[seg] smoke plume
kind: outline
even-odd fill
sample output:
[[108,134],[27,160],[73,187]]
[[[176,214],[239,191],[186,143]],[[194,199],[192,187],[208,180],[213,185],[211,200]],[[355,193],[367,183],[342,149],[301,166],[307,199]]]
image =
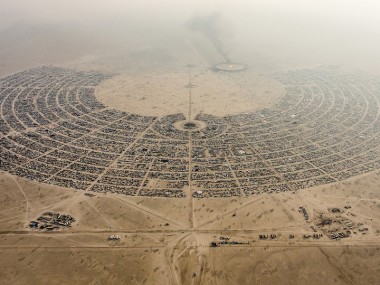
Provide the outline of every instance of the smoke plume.
[[230,32],[230,25],[227,24],[219,13],[215,13],[205,16],[196,16],[192,18],[187,22],[186,26],[192,30],[200,33],[210,41],[214,47],[217,52],[229,63],[229,60],[225,44],[227,38],[231,36]]

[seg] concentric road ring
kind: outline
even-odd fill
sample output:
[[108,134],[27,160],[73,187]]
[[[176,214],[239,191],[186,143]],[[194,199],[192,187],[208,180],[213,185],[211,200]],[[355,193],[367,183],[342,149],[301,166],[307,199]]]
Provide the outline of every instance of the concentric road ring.
[[226,197],[290,191],[341,181],[353,176],[373,171],[380,168],[380,127],[379,116],[380,82],[378,78],[364,77],[328,69],[299,70],[275,75],[286,88],[286,97],[273,108],[256,112],[219,117],[202,113],[194,118],[196,129],[183,128],[187,118],[182,114],[173,114],[161,117],[145,116],[110,109],[96,100],[94,93],[96,86],[109,75],[96,72],[83,72],[53,67],[42,67],[18,73],[0,80],[0,169],[24,178],[71,188],[102,192],[111,192],[129,195],[164,197],[184,197],[187,190],[195,197]]

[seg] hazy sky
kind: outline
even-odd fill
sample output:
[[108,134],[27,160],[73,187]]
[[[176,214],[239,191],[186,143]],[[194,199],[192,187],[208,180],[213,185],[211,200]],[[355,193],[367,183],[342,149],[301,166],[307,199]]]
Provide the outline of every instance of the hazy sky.
[[146,17],[171,17],[176,18],[187,17],[193,13],[220,11],[229,13],[233,16],[266,18],[267,17],[296,18],[301,20],[322,22],[326,21],[339,22],[349,24],[375,25],[380,23],[380,18],[377,13],[380,9],[380,2],[375,0],[276,0],[237,0],[233,1],[227,0],[158,0],[110,0],[104,1],[82,0],[68,0],[64,1],[52,0],[35,0],[31,1],[19,0],[0,0],[0,20],[2,24],[8,24],[21,19],[32,19],[67,20],[71,19],[84,20],[135,15]]
[[[354,62],[372,65],[380,65],[380,1],[374,0],[253,0],[188,0],[109,0],[105,1],[83,0],[35,0],[31,1],[19,0],[0,0],[0,32],[18,23],[25,25],[48,25],[54,23],[73,25],[80,27],[93,28],[93,33],[102,29],[108,31],[116,30],[118,34],[123,34],[123,30],[143,30],[147,27],[157,35],[168,33],[167,27],[183,27],[188,21],[194,17],[211,15],[215,13],[220,14],[232,37],[237,44],[280,60],[285,60],[289,58],[310,61],[311,57],[334,63],[343,63]],[[99,33],[99,38],[105,35]]]

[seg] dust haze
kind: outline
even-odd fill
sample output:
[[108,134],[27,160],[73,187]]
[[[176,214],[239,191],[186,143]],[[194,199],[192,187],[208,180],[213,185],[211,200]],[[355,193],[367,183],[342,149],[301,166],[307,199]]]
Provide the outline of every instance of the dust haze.
[[[380,4],[375,1],[302,1],[298,0],[282,1],[153,1],[124,1],[112,0],[105,3],[95,3],[91,1],[66,1],[62,2],[41,0],[31,2],[2,0],[0,4],[0,42],[1,70],[15,70],[27,66],[82,59],[104,65],[110,68],[119,69],[134,63],[130,55],[145,57],[147,53],[158,55],[158,60],[167,60],[172,50],[176,48],[179,42],[192,41],[196,33],[209,40],[219,55],[226,60],[245,61],[248,57],[251,64],[260,67],[275,69],[299,66],[331,64],[367,71],[377,71],[380,64],[380,20],[376,13],[380,8]],[[215,59],[205,52],[204,56],[214,63]]]

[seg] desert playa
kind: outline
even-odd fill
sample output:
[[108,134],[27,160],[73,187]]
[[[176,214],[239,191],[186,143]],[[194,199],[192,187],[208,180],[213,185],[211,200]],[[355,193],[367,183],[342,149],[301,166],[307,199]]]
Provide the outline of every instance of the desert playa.
[[[36,6],[47,10],[36,20],[31,7],[8,3],[0,17],[0,96],[0,284],[319,284],[380,284],[380,78],[376,69],[380,56],[375,50],[376,42],[369,48],[366,22],[361,18],[355,29],[349,29],[353,15],[338,17],[336,1],[332,1],[329,14],[323,14],[315,3],[313,11],[294,0],[279,13],[276,8],[257,3],[234,5],[224,2],[216,7],[214,1],[191,4],[186,11],[169,0],[148,7],[134,3],[93,4],[91,16],[84,4],[77,4],[77,10],[39,0]],[[360,32],[363,46],[354,45],[351,38]],[[25,19],[16,22],[7,15],[16,15],[19,11]],[[348,1],[346,11],[356,11],[355,5]],[[369,10],[365,8],[367,19],[373,19]],[[334,18],[348,25],[335,25]]]
[[[374,173],[350,180],[339,185],[317,187],[300,192],[229,199],[196,199],[193,205],[193,225],[188,221],[189,205],[185,199],[172,199],[133,197],[106,194],[87,197],[80,191],[42,185],[3,174],[1,180],[1,188],[9,190],[2,195],[1,228],[1,279],[14,284],[38,283],[65,284],[98,284],[102,283],[117,284],[124,282],[132,284],[211,284],[267,284],[273,282],[280,284],[301,284],[313,276],[312,285],[333,280],[338,284],[375,284],[379,274],[379,196],[377,192],[379,174]],[[71,228],[50,232],[31,231],[27,227],[30,221],[45,211],[68,213],[76,217],[76,221]],[[338,221],[343,220],[353,225],[351,237],[339,240],[331,240],[324,235],[321,239],[313,239],[313,227],[318,227],[320,213],[333,219],[336,228],[345,227]],[[210,247],[212,242],[221,242],[220,237],[227,237],[245,244]],[[310,218],[306,221],[299,210],[301,204],[308,212]],[[259,235],[277,235],[274,239],[259,240]],[[111,234],[116,234],[121,238],[117,241],[106,241]],[[328,209],[342,208],[339,218]],[[364,192],[357,194],[357,188],[366,188]],[[369,231],[359,232],[360,227],[367,227]],[[304,235],[311,236],[305,240]],[[289,240],[290,235],[296,236]]]

